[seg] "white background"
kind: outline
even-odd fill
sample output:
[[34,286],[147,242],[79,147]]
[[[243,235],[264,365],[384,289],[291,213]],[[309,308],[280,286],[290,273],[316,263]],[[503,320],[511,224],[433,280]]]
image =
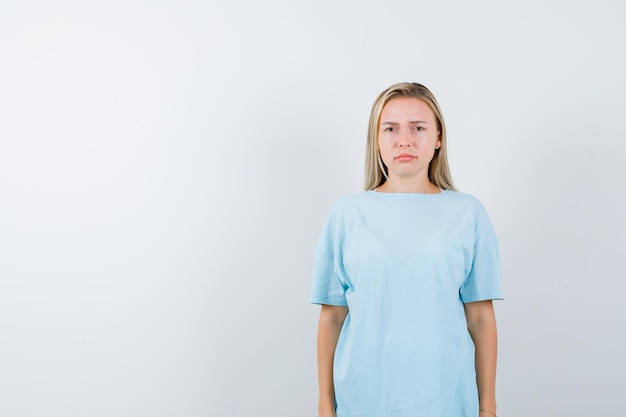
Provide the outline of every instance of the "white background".
[[314,246],[330,204],[340,196],[362,190],[365,135],[370,106],[379,92],[396,81],[418,81],[437,95],[447,121],[452,174],[459,188],[480,198],[488,209],[500,240],[506,301],[496,304],[500,331],[499,416],[583,417],[622,414],[626,367],[625,249],[626,245],[626,124],[622,116],[626,99],[625,9],[622,1],[355,1],[78,1],[36,2],[3,0],[0,7],[0,416],[316,416],[315,336],[318,307],[307,304]]

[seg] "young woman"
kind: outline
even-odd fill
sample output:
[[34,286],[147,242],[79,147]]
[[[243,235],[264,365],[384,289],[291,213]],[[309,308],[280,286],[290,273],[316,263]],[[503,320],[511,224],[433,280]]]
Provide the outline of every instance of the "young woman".
[[494,417],[496,413],[495,385],[497,342],[495,317],[491,300],[501,299],[498,244],[491,223],[481,203],[472,196],[455,191],[448,168],[445,125],[437,100],[426,87],[415,83],[399,83],[383,91],[374,103],[370,117],[366,158],[366,192],[340,198],[332,207],[316,249],[310,302],[321,305],[318,335],[319,417]]

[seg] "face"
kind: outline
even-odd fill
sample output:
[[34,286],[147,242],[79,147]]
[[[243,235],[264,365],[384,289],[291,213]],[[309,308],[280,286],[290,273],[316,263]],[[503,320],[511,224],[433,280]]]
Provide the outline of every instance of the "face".
[[407,97],[400,97],[391,100],[385,104],[381,113],[378,135],[378,144],[382,160],[387,167],[390,180],[394,178],[428,180],[428,167],[434,155],[435,149],[441,146],[436,118],[432,110],[423,100]]

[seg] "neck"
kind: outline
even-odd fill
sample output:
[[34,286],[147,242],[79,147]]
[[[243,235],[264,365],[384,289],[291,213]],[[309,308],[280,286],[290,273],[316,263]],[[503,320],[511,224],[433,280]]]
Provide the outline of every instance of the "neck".
[[377,188],[377,192],[392,193],[409,193],[432,194],[440,193],[440,188],[432,183],[427,179],[424,181],[420,181],[398,178],[388,178],[387,181]]

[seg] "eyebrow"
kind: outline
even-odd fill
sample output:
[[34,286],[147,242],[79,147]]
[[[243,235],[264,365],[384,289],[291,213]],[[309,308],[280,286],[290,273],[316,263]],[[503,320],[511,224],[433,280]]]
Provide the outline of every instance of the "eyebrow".
[[[384,121],[386,122],[381,122],[381,125],[389,125],[396,126],[400,124],[401,123],[390,121]],[[409,121],[409,124],[426,124],[429,122],[422,120],[417,120],[413,121]]]

